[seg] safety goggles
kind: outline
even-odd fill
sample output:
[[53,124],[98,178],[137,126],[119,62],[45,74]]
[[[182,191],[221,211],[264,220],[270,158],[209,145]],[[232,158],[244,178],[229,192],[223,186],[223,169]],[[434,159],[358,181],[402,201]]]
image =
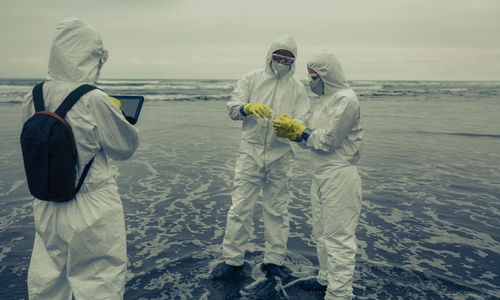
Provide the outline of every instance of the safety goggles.
[[277,54],[272,54],[272,60],[281,64],[288,65],[286,66],[292,65],[295,59],[293,57],[289,57]]
[[319,74],[314,74],[308,73],[308,78],[309,76],[310,81],[316,81],[321,80],[321,76],[320,78]]
[[99,63],[102,64],[103,64],[108,60],[109,54],[108,50],[103,50],[103,51],[100,58]]

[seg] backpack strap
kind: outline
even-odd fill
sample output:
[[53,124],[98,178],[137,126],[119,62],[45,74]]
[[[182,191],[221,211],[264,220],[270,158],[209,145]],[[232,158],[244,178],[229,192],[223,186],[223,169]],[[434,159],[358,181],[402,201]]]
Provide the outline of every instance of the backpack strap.
[[94,156],[86,165],[81,175],[75,190],[75,195],[78,193],[88,172],[95,158]]
[[[66,114],[72,107],[83,95],[92,90],[97,89],[97,87],[87,84],[83,84],[85,85],[80,86],[71,92],[65,99],[60,106],[56,109],[55,113],[59,116],[64,119]],[[93,162],[95,157],[93,157],[86,165],[80,177],[77,185],[75,189],[75,195],[78,193],[91,166]]]
[[33,99],[35,110],[37,112],[46,110],[45,109],[43,97],[43,91],[42,87],[44,83],[45,82],[41,82],[34,87],[32,91]]
[[64,119],[66,114],[79,99],[82,96],[88,92],[92,90],[98,88],[96,87],[88,84],[84,84],[73,91],[67,96],[60,106],[56,109],[55,113]]

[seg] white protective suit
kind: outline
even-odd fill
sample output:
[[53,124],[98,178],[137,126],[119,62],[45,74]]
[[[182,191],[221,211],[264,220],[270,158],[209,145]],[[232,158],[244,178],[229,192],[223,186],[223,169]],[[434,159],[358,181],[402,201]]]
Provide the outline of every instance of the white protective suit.
[[317,253],[320,266],[318,277],[318,282],[323,285],[328,285],[326,299],[349,299],[353,298],[351,282],[355,266],[356,243],[355,235],[361,208],[362,187],[356,164],[359,159],[362,140],[362,128],[359,102],[356,95],[347,83],[340,65],[335,56],[330,53],[323,53],[312,57],[307,61],[307,67],[312,69],[319,74],[324,84],[324,92],[313,112],[308,124],[308,130],[312,131],[307,141],[302,141],[299,145],[312,150],[311,159],[313,174],[311,189],[313,235],[317,245]]
[[265,68],[252,71],[243,76],[238,82],[227,105],[231,119],[236,120],[243,120],[240,149],[236,164],[231,206],[228,213],[222,253],[223,258],[227,264],[238,266],[242,265],[247,244],[253,232],[253,215],[255,204],[261,192],[263,201],[263,217],[265,228],[265,248],[264,263],[283,264],[289,230],[289,217],[287,208],[289,200],[289,181],[295,158],[295,154],[288,140],[277,138],[274,134],[271,120],[258,118],[252,115],[246,116],[239,111],[242,106],[249,103],[262,103],[268,106],[276,116],[285,112],[298,120],[304,120],[309,109],[309,100],[304,85],[292,76],[296,65],[292,65],[290,71],[281,77],[276,76],[270,66],[272,53],[279,49],[287,49],[297,58],[297,46],[292,36],[284,35],[277,39],[271,46],[267,54],[265,62]]
[[[28,289],[30,299],[72,299],[72,293],[76,299],[123,299],[127,263],[124,213],[116,182],[117,168],[111,166],[107,157],[118,160],[125,160],[133,154],[138,145],[138,130],[128,123],[106,93],[96,89],[82,96],[65,117],[74,133],[78,157],[78,179],[85,165],[94,157],[96,157],[79,192],[73,200],[58,203],[34,199],[34,213],[36,232],[35,240],[28,275]],[[94,84],[98,78],[100,69],[99,60],[103,51],[102,41],[98,32],[92,27],[77,19],[67,19],[58,23],[50,54],[48,75],[43,86],[44,101],[46,110],[54,111],[69,93],[82,84]],[[22,106],[23,122],[35,113],[31,91],[26,96]]]

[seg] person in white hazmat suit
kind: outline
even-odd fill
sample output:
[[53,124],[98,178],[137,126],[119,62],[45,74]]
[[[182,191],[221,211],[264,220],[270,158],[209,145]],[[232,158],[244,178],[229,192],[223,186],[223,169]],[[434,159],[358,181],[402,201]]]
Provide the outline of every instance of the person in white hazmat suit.
[[279,121],[274,121],[275,132],[278,136],[297,141],[301,147],[311,150],[310,155],[313,173],[311,191],[313,236],[317,245],[317,253],[320,266],[317,280],[309,284],[310,289],[326,290],[326,299],[349,299],[353,298],[352,287],[352,278],[355,266],[356,243],[355,234],[361,209],[362,187],[356,164],[360,158],[360,151],[362,140],[362,128],[359,102],[355,93],[347,83],[340,64],[334,54],[326,52],[311,57],[307,62],[311,91],[321,96],[306,126],[286,115],[281,115]]
[[272,44],[266,56],[264,69],[260,69],[249,72],[239,80],[232,94],[232,99],[227,104],[229,115],[233,120],[242,120],[242,135],[239,153],[236,164],[232,195],[232,204],[229,210],[222,249],[222,259],[225,261],[214,269],[214,279],[227,279],[243,265],[245,250],[253,232],[253,214],[256,201],[262,192],[265,247],[263,268],[268,277],[280,275],[286,251],[289,229],[288,203],[289,199],[289,180],[294,162],[295,154],[289,141],[274,136],[272,122],[269,118],[272,112],[292,115],[298,120],[304,119],[309,109],[309,100],[304,85],[293,76],[295,68],[294,62],[297,56],[297,47],[293,37],[284,34]]
[[[36,233],[28,274],[28,291],[30,299],[72,299],[72,295],[77,299],[123,299],[127,263],[124,213],[116,182],[117,168],[110,165],[109,159],[124,160],[130,157],[138,146],[138,130],[127,122],[118,108],[103,91],[95,89],[82,96],[67,114],[66,119],[71,126],[75,140],[78,158],[78,179],[86,163],[95,158],[81,189],[74,199],[64,202],[53,202],[34,200],[34,214]],[[54,111],[68,94],[82,84],[95,84],[103,64],[107,58],[107,52],[103,47],[100,35],[94,28],[78,19],[70,18],[59,22],[56,27],[55,38],[51,47],[47,77],[42,89],[46,110]],[[31,92],[26,95],[22,107],[23,123],[35,113]]]

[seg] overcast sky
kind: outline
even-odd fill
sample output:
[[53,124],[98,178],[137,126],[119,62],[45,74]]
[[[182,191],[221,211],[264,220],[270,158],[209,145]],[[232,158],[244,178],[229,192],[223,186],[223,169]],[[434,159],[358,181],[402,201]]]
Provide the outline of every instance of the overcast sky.
[[298,45],[298,58],[296,72],[299,79],[306,79],[305,62],[309,56],[323,50],[331,50],[339,59],[349,80],[500,80],[500,0],[320,0],[291,0],[287,1],[257,0],[92,0],[78,1],[62,0],[52,1],[0,0],[0,78],[45,78],[50,47],[56,23],[67,17],[78,17],[95,27],[101,34],[105,48],[109,50],[111,56],[102,71],[101,78],[153,78],[236,79],[251,69],[263,67],[266,52],[273,41],[282,34],[292,34]]

